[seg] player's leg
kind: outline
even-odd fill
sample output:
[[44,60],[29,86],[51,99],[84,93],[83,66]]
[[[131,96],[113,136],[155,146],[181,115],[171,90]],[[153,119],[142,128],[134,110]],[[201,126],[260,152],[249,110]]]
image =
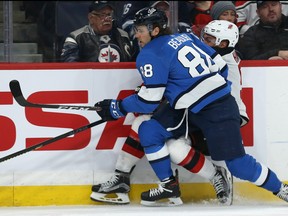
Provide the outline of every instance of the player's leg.
[[139,134],[140,140],[147,158],[150,164],[160,181],[158,188],[154,188],[142,193],[141,196],[141,205],[154,206],[165,205],[167,206],[178,205],[182,204],[180,189],[179,184],[177,171],[175,177],[171,167],[171,163],[167,146],[165,143],[165,140],[172,136],[172,133],[166,130],[159,122],[152,118],[151,120],[142,123],[139,128]]
[[99,201],[113,203],[117,203],[126,204],[130,203],[130,200],[128,194],[130,191],[130,175],[137,162],[144,156],[144,152],[143,148],[140,143],[138,135],[138,130],[139,126],[142,122],[150,119],[152,115],[141,115],[136,117],[132,124],[131,129],[129,135],[126,140],[118,157],[116,162],[115,171],[111,178],[106,182],[98,184],[92,186],[92,192],[90,198],[95,201]]
[[[207,121],[202,121],[202,130],[207,140],[209,151],[213,160],[225,160],[228,168],[232,175],[239,178],[250,182],[271,192],[283,200],[288,201],[288,188],[286,184],[282,183],[274,172],[266,166],[256,160],[253,156],[246,154],[242,141],[239,122],[239,111],[235,100],[232,96],[222,100],[221,103],[215,103],[211,109],[207,108],[205,110],[207,118]],[[222,111],[226,109],[226,113]],[[214,115],[216,111],[217,115]]]
[[251,155],[245,154],[244,156],[229,160],[226,161],[227,166],[231,172],[234,176],[240,178],[240,179],[249,181],[254,184],[267,190],[272,192],[275,195],[288,203],[288,185],[281,182],[274,171],[273,171],[263,164],[259,162]]
[[[222,203],[228,205],[232,205],[233,185],[233,180],[230,172],[223,168],[214,166],[211,161],[207,160],[202,153],[194,150],[187,142],[187,140],[179,138],[180,139],[171,139],[168,143],[170,156],[172,161],[177,164],[182,166],[191,172],[196,173],[205,178],[210,180],[216,192],[218,200]],[[157,120],[163,127],[167,129],[172,128],[171,133],[173,133],[173,137],[178,137],[185,133],[188,129],[185,123],[179,125],[179,127],[175,127],[182,119],[184,112],[179,110],[177,111],[171,108],[169,104],[162,104],[158,111],[154,114],[152,118]],[[197,140],[200,144],[200,139],[206,146],[203,136],[192,137],[194,141]],[[169,145],[175,141],[176,143]],[[208,153],[207,148],[206,149],[206,153]],[[181,145],[182,142],[185,145]]]
[[[155,173],[161,182],[158,188],[151,189],[147,192],[143,192],[141,196],[141,203],[144,205],[156,205],[161,202],[167,205],[178,205],[182,204],[182,203],[180,190],[177,173],[174,177],[171,166],[171,162],[169,152],[165,141],[175,135],[166,128],[173,128],[178,125],[182,121],[185,110],[175,110],[171,108],[169,104],[163,102],[157,110],[153,115],[151,119],[142,123],[139,128],[139,137],[142,145],[144,149],[145,154],[149,162]],[[168,202],[163,202],[163,200],[168,200]]]
[[[209,180],[214,188],[217,197],[220,203],[227,205],[231,205],[233,200],[233,179],[230,172],[223,167],[217,166],[215,165],[200,152],[191,147],[191,140],[188,135],[187,139],[183,136],[177,139],[170,139],[166,142],[170,155],[171,161],[176,164],[183,167],[189,171],[202,177]],[[202,138],[204,141],[204,137],[202,134]],[[197,140],[200,140],[199,136]],[[201,143],[205,145],[205,143]]]

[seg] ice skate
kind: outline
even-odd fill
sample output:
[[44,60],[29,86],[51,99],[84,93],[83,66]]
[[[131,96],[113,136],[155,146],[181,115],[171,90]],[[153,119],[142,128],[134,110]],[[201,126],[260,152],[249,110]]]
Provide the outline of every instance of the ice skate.
[[275,195],[281,199],[287,202],[288,202],[288,185],[284,183],[282,183],[280,190],[278,193],[274,193],[274,195]]
[[216,173],[211,181],[211,183],[215,189],[216,195],[220,203],[226,205],[232,205],[233,199],[233,178],[230,172],[223,167],[217,166],[216,167]]
[[176,169],[176,176],[171,177],[167,180],[165,180],[160,183],[158,188],[154,188],[142,193],[141,196],[141,204],[147,206],[174,206],[183,204],[183,203],[180,197],[181,194],[179,186],[178,176],[178,172]]
[[105,202],[119,204],[127,204],[131,203],[129,198],[128,193],[130,190],[130,174],[128,173],[118,172],[116,171],[114,175],[107,182],[95,185],[92,186],[92,192],[90,196],[91,199],[95,201]]

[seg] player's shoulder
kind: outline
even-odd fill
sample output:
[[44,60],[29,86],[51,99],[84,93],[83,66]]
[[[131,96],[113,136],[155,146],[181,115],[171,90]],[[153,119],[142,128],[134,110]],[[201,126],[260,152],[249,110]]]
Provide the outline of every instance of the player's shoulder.
[[170,35],[166,37],[161,38],[163,39],[163,43],[166,44],[168,45],[166,46],[177,45],[175,44],[180,45],[188,41],[194,41],[195,39],[191,33],[177,33]]

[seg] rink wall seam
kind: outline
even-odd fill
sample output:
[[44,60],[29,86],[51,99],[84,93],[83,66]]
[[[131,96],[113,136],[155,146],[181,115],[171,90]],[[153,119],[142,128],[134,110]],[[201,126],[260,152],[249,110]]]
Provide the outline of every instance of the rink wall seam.
[[[66,185],[62,186],[0,186],[0,206],[6,207],[19,206],[49,206],[54,205],[58,206],[65,205],[104,205],[100,202],[95,202],[90,200],[91,186],[89,185]],[[215,193],[212,187],[209,183],[181,183],[181,196],[184,203],[209,201],[214,202],[216,201]],[[236,182],[234,185],[234,202],[238,200],[253,200],[267,202],[277,201],[282,202],[281,200],[276,197],[270,192],[256,186],[250,183],[244,182]],[[155,184],[132,184],[131,187],[130,197],[131,203],[140,203],[140,196],[142,192],[156,186]]]

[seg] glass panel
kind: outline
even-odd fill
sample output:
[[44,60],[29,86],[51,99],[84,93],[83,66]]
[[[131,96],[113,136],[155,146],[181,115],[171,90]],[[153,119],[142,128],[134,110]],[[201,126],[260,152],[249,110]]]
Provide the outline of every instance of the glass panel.
[[[0,6],[2,14],[0,24],[0,62],[60,62],[60,55],[65,38],[67,37],[69,33],[88,24],[88,8],[92,1],[1,1]],[[124,7],[125,1],[110,1],[110,3],[114,4],[115,12],[115,21],[121,29],[121,17]],[[177,2],[171,2],[173,8],[177,8]],[[171,26],[173,30],[176,24],[172,21]],[[173,17],[178,16],[171,10]],[[139,2],[135,0],[135,4]],[[145,1],[141,1],[142,3],[146,3]]]

